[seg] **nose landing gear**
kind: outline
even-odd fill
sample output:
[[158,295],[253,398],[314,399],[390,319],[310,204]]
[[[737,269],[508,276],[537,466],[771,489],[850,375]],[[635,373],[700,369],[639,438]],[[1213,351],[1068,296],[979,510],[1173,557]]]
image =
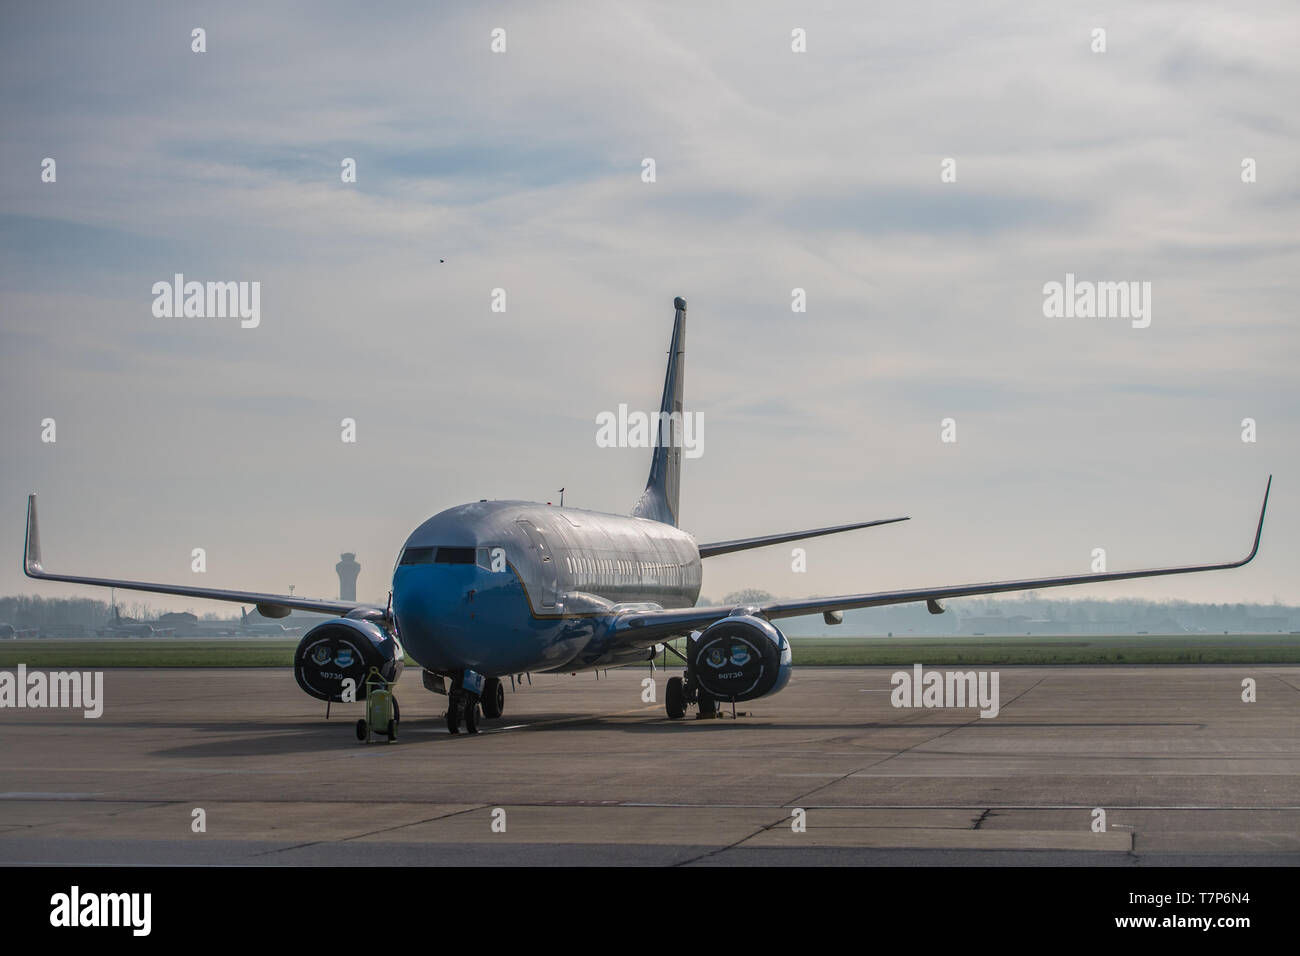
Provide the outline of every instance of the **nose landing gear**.
[[462,690],[455,690],[450,693],[446,718],[447,727],[450,734],[459,734],[462,721],[468,734],[478,734],[478,718],[480,702],[478,695],[474,695]]
[[499,678],[486,678],[470,670],[449,674],[437,673],[426,670],[423,677],[425,687],[434,692],[448,695],[448,703],[445,718],[449,734],[459,734],[462,723],[469,734],[477,734],[480,714],[486,718],[496,718],[502,715],[504,707],[504,688]]

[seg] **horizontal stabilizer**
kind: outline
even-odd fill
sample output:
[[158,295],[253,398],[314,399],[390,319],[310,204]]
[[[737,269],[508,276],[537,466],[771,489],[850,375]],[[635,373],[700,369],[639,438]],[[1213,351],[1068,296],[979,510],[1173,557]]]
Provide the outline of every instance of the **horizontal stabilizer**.
[[705,558],[749,549],[838,533],[847,531],[911,520],[907,517],[893,518],[825,527],[816,529],[784,533],[698,545],[700,557]]

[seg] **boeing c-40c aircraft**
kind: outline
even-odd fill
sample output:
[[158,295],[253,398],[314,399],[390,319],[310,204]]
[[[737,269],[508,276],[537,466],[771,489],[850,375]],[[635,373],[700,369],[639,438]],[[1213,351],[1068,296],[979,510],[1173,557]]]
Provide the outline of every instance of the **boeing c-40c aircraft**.
[[477,732],[479,716],[500,717],[504,706],[502,678],[527,672],[571,672],[648,661],[674,638],[685,638],[684,677],[671,677],[664,692],[667,716],[679,720],[692,705],[704,716],[714,713],[719,703],[748,701],[781,691],[791,676],[791,645],[773,622],[790,616],[823,614],[828,623],[838,623],[845,610],[918,602],[939,614],[948,598],[1236,568],[1250,562],[1258,552],[1271,478],[1266,489],[1252,548],[1245,558],[1232,562],[891,591],[737,606],[696,607],[704,559],[733,552],[906,520],[901,517],[703,544],[678,527],[683,400],[686,302],[678,297],[656,437],[646,489],[628,516],[518,501],[481,501],[444,510],[414,529],[397,557],[389,606],[61,574],[43,570],[34,494],[29,497],[25,552],[25,574],[40,579],[256,604],[263,616],[284,617],[294,608],[340,616],[311,629],[296,648],[294,670],[300,688],[317,699],[339,702],[348,679],[362,700],[372,666],[389,682],[401,675],[406,652],[421,665],[426,688],[449,696],[446,719],[449,732]]

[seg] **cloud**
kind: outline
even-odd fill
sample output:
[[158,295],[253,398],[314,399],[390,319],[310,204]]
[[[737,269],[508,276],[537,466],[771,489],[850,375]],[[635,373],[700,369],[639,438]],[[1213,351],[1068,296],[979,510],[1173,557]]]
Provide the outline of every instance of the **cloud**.
[[[1127,584],[1109,594],[1297,601],[1298,558],[1270,545],[1297,532],[1284,474],[1299,462],[1292,309],[1299,275],[1292,7],[1273,3],[1231,12],[1169,4],[1095,7],[1085,19],[1047,9],[938,3],[859,16],[840,8],[474,5],[388,4],[380,17],[345,3],[201,8],[87,4],[8,11],[0,40],[0,76],[10,94],[0,132],[0,293],[5,501],[40,490],[64,566],[175,578],[192,546],[208,547],[214,583],[330,593],[335,553],[358,551],[371,597],[382,595],[393,552],[426,514],[481,496],[543,499],[562,484],[579,506],[625,511],[644,481],[644,455],[594,446],[596,412],[657,402],[673,295],[690,300],[687,402],[707,417],[706,452],[684,475],[684,517],[702,540],[910,512],[910,525],[816,544],[807,576],[792,577],[782,549],[709,563],[704,590],[843,591],[1069,570],[1106,542],[1119,564],[1231,555],[1265,472],[1280,474],[1264,552],[1251,570],[1196,581]],[[173,275],[263,282],[262,328],[152,317],[150,286]],[[1043,319],[1041,286],[1065,275],[1154,283],[1154,324]],[[34,421],[58,414],[60,446],[40,446]],[[361,443],[344,448],[336,433],[342,416],[358,418]],[[958,446],[938,443],[939,419],[958,419]],[[1238,422],[1258,417],[1261,442],[1243,446]],[[508,29],[509,53],[487,51],[492,27]],[[1109,52],[1089,52],[1091,26],[1107,27]],[[808,29],[809,53],[790,53],[791,27]],[[189,52],[192,26],[207,28],[209,53]],[[39,161],[57,157],[58,184],[39,182]],[[28,587],[12,568],[0,570],[0,591]],[[1240,183],[1244,156],[1258,159],[1259,183]],[[358,183],[339,181],[342,157],[358,160]],[[943,158],[957,159],[957,183],[938,181]],[[806,289],[809,312],[790,312],[792,288]],[[492,289],[508,290],[508,312],[489,311]],[[18,541],[22,518],[11,515],[0,540]],[[643,158],[656,159],[657,182],[640,181]]]

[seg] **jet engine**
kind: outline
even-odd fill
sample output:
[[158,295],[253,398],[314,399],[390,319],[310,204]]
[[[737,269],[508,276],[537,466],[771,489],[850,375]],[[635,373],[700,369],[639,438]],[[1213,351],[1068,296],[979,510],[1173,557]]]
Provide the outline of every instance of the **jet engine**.
[[772,623],[760,617],[745,615],[725,618],[710,625],[688,644],[691,673],[700,692],[717,701],[747,701],[778,692],[788,683],[792,667],[792,653],[789,641]]
[[376,621],[350,618],[339,618],[316,626],[306,633],[295,650],[294,661],[294,675],[301,689],[310,696],[325,701],[342,702],[344,679],[351,678],[355,683],[357,701],[364,700],[367,692],[366,679],[372,667],[376,667],[386,681],[395,682],[402,672],[404,654],[395,634]]

